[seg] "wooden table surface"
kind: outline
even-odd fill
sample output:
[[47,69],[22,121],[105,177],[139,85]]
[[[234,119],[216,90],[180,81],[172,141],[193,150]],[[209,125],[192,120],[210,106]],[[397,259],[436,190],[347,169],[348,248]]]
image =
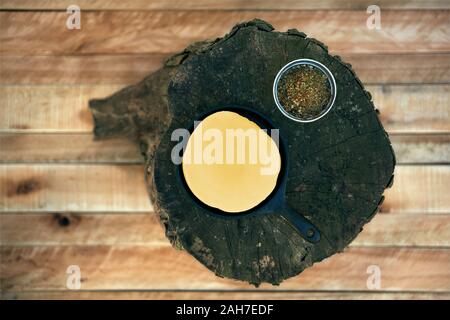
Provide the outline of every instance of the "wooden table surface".
[[[450,0],[376,1],[381,7],[381,30],[369,30],[366,26],[368,0],[307,0],[247,1],[233,0],[135,0],[75,0],[81,9],[81,30],[68,30],[66,8],[74,1],[56,0],[0,0],[0,230],[1,240],[0,281],[2,298],[149,298],[235,299],[256,298],[348,298],[369,299],[450,298]],[[282,31],[294,27],[326,43],[331,51],[351,63],[373,96],[384,126],[390,134],[398,161],[393,188],[387,191],[382,210],[345,251],[317,264],[279,286],[264,285],[258,289],[240,282],[218,278],[190,256],[171,247],[155,217],[145,189],[143,163],[136,146],[126,140],[93,141],[91,117],[86,104],[89,99],[103,97],[139,80],[162,65],[164,58],[196,40],[221,36],[235,24],[256,17],[266,20]],[[372,265],[380,266],[382,287],[375,291],[367,287],[367,268]],[[81,273],[81,290],[67,289],[67,267],[79,265]]]

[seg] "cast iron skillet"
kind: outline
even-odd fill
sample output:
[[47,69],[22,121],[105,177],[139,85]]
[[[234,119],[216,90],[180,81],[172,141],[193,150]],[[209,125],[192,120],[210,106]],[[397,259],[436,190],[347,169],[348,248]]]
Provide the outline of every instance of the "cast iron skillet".
[[[225,212],[217,208],[206,205],[194,195],[188,186],[185,179],[182,168],[182,164],[178,164],[178,173],[183,185],[194,201],[196,205],[203,207],[208,214],[224,219],[239,219],[244,216],[260,216],[272,214],[276,214],[280,215],[289,222],[294,229],[307,241],[313,243],[319,242],[321,235],[319,230],[307,219],[288,205],[286,195],[286,186],[288,174],[288,157],[284,140],[280,131],[279,143],[278,146],[281,158],[281,167],[275,188],[269,196],[255,207],[248,210],[236,213]],[[246,107],[236,106],[228,106],[208,111],[208,113],[202,115],[195,120],[201,121],[211,114],[221,111],[231,111],[239,114],[254,122],[263,129],[267,129],[269,134],[270,129],[276,129],[273,125],[266,117],[252,109]],[[189,131],[193,132],[194,128],[193,124]]]

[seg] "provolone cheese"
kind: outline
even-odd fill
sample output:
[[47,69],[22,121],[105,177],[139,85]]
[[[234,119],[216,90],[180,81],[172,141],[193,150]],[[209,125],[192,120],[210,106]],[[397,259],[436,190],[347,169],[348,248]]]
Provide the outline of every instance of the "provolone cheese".
[[235,213],[251,209],[268,197],[274,189],[276,185],[281,166],[281,159],[279,150],[274,140],[268,135],[272,132],[264,132],[256,123],[237,113],[228,111],[219,111],[205,118],[194,130],[189,139],[183,155],[182,166],[184,177],[189,188],[198,199],[209,206],[214,207],[226,212]]

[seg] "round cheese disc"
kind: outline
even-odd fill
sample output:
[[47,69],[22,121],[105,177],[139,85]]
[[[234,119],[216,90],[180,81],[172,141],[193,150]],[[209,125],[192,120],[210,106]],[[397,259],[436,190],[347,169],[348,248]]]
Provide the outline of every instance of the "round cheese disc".
[[189,138],[186,148],[183,154],[182,167],[184,178],[191,192],[201,201],[207,205],[229,213],[236,213],[250,210],[259,204],[271,194],[276,185],[281,166],[281,156],[276,143],[270,135],[270,131],[261,129],[256,123],[235,112],[227,111],[221,111],[209,115],[197,125]]

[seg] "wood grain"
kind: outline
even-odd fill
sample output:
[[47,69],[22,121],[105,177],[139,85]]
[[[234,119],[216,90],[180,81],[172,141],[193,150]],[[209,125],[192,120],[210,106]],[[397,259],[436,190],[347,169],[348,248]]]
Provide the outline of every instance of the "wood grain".
[[446,213],[450,212],[450,196],[448,198],[450,182],[450,166],[440,166],[397,166],[395,170],[394,184],[392,188],[386,190],[384,194],[386,199],[381,208],[381,212],[413,212],[418,213],[422,212],[431,213]]
[[[162,66],[163,62],[170,54],[135,54],[131,55],[105,55],[71,56],[5,56],[0,59],[0,64],[2,71],[0,78],[0,84],[119,84],[123,85],[132,84],[139,81]],[[351,64],[361,80],[366,84],[415,84],[450,83],[450,53],[416,53],[414,54],[345,54],[341,57],[347,62]]]
[[[77,56],[4,56],[0,59],[0,64],[2,71],[0,78],[0,84],[118,84],[123,85],[132,84],[139,81],[149,74],[162,67],[164,60],[170,55],[166,54],[134,54],[130,55],[99,55]],[[441,77],[447,78],[446,71],[442,71],[436,70],[437,74],[436,78]],[[441,62],[433,60],[437,65]],[[450,79],[450,70],[448,73]]]
[[[30,86],[20,85],[2,85],[0,89],[0,109],[4,111],[4,116],[0,117],[0,132],[85,132],[92,132],[93,124],[91,115],[87,106],[89,99],[106,97],[122,87],[118,85],[34,85]],[[449,112],[450,98],[450,85],[395,85],[391,86],[366,86],[372,94],[375,105],[381,112],[381,119],[386,129],[391,133],[446,133],[450,132]]]
[[[0,299],[7,299],[381,299],[450,299],[450,189],[450,128],[449,115],[450,93],[450,2],[446,0],[383,0],[376,2],[382,8],[382,30],[372,31],[366,28],[368,0],[278,0],[150,0],[77,0],[82,12],[82,30],[66,30],[68,0],[1,0],[0,9],[13,11],[0,12],[0,210]],[[242,283],[216,277],[186,253],[173,250],[155,216],[144,185],[142,160],[135,144],[121,139],[92,141],[92,118],[87,108],[88,99],[104,97],[160,68],[165,58],[193,41],[222,36],[233,24],[255,17],[265,19],[281,30],[297,28],[329,45],[330,50],[350,63],[373,96],[384,126],[389,131],[398,162],[393,189],[388,190],[381,210],[345,252],[327,259],[277,287],[264,285],[261,291]],[[66,268],[72,264],[80,265],[82,274],[82,292],[66,290]],[[381,291],[371,291],[366,286],[368,265],[378,265],[381,269]]]
[[52,132],[59,131],[82,132],[92,132],[93,126],[93,120],[88,107],[88,100],[95,97],[100,98],[107,96],[117,91],[120,87],[116,85],[110,86],[87,86],[4,86],[0,87],[0,94],[3,98],[0,101],[0,109],[3,110],[5,116],[1,117],[0,124],[0,128],[4,129],[8,128],[14,131],[33,131]]
[[173,291],[117,291],[113,290],[95,291],[77,291],[62,290],[58,291],[30,291],[14,292],[8,291],[3,294],[4,299],[38,300],[43,299],[92,300],[90,299],[103,300],[170,300],[174,299],[181,300],[264,300],[266,299],[275,300],[279,299],[284,300],[355,300],[446,300],[450,299],[450,293],[444,292],[398,292],[376,291],[367,292],[331,291],[285,291],[281,292],[271,291]]
[[[99,163],[125,163],[132,164],[143,163],[143,158],[136,143],[126,139],[93,140],[93,134],[87,133],[11,133],[0,133],[0,163],[76,163],[80,164]],[[450,164],[450,134],[422,134],[396,135],[390,137],[396,156],[397,164]]]
[[[144,169],[142,165],[70,165],[66,164],[54,165],[18,165],[0,165],[0,212],[55,212],[59,211],[74,212],[106,212],[141,211],[148,212],[152,210],[144,183]],[[386,198],[381,208],[381,212],[440,213],[450,213],[450,196],[448,198],[450,182],[450,166],[441,165],[427,166],[398,166],[395,171],[394,187],[385,191]]]
[[416,53],[414,54],[354,54],[342,55],[344,61],[350,63],[360,79],[366,84],[421,84],[444,83],[450,83],[450,54],[446,53],[433,53],[429,54],[425,53]]
[[[354,9],[364,10],[370,5],[374,3],[370,0],[318,0],[314,1],[302,0],[255,0],[251,1],[231,0],[151,0],[135,0],[126,2],[121,0],[78,0],[77,5],[83,10],[246,10],[253,9],[276,10],[296,10],[319,9]],[[74,2],[70,0],[3,0],[0,4],[0,9],[13,9],[54,10],[64,10]],[[450,5],[446,0],[378,0],[376,3],[383,9],[449,9]]]
[[66,28],[67,12],[0,12],[0,52],[1,56],[12,55],[60,55],[83,54],[168,53],[181,50],[194,41],[223,36],[227,32],[237,23],[257,17],[272,23],[277,30],[300,29],[308,35],[326,43],[334,53],[389,53],[450,52],[450,10],[413,10],[407,11],[383,10],[382,30],[369,30],[366,25],[368,14],[364,11],[324,11],[123,11],[83,12],[81,30],[70,30]]
[[446,85],[440,86],[429,86],[425,85],[417,86],[386,86],[370,87],[366,88],[372,93],[374,103],[381,113],[380,118],[386,130],[392,133],[402,133],[437,132],[448,132],[450,124],[448,120],[449,115],[450,95],[450,86]]
[[[153,213],[137,213],[131,212],[123,213],[106,214],[49,213],[38,214],[22,212],[13,214],[5,214],[0,217],[0,231],[2,244],[9,246],[39,246],[62,245],[66,246],[81,245],[138,245],[169,246],[170,244],[164,234],[164,230]],[[408,214],[378,214],[364,229],[360,235],[352,242],[351,246],[388,246],[392,247],[411,246],[438,247],[450,247],[450,215]]]
[[[21,133],[13,134],[0,134],[0,163],[76,163],[80,164],[91,163],[126,163],[130,164],[143,163],[143,158],[136,143],[124,138],[118,138],[103,140],[95,140],[92,134],[88,133],[73,134],[67,133],[51,134]],[[437,142],[433,145],[436,158],[438,158],[442,152],[442,145]],[[450,141],[448,143],[450,147]]]
[[450,164],[450,135],[391,135],[390,137],[395,153],[398,164]]
[[375,216],[371,222],[366,225],[360,235],[352,242],[351,246],[389,246],[393,247],[410,246],[450,247],[450,215],[410,214],[384,214],[382,213]]
[[0,211],[75,211],[139,211],[148,212],[153,210],[148,198],[144,182],[144,170],[142,165],[92,165],[88,166],[82,165],[5,165],[0,167]]
[[5,214],[0,217],[1,221],[0,227],[2,244],[14,246],[35,245],[129,245],[171,246],[164,234],[163,228],[153,212],[143,213],[130,212],[122,213],[83,214],[73,213],[47,213],[37,214],[22,212],[13,214]]
[[[1,262],[1,279],[5,290],[17,291],[28,290],[64,290],[67,276],[66,270],[69,265],[78,265],[81,270],[81,290],[153,290],[157,289],[174,290],[212,290],[253,289],[251,285],[236,281],[217,277],[185,252],[175,250],[171,247],[137,246],[51,246],[16,247],[2,246],[0,250],[3,258]],[[446,292],[450,291],[450,270],[448,266],[450,255],[450,249],[422,248],[353,248],[346,249],[344,253],[335,255],[304,271],[300,276],[289,279],[279,287],[264,284],[260,288],[278,290],[367,290],[366,282],[368,277],[367,268],[372,265],[378,265],[381,271],[381,289],[387,291],[435,291]]]

